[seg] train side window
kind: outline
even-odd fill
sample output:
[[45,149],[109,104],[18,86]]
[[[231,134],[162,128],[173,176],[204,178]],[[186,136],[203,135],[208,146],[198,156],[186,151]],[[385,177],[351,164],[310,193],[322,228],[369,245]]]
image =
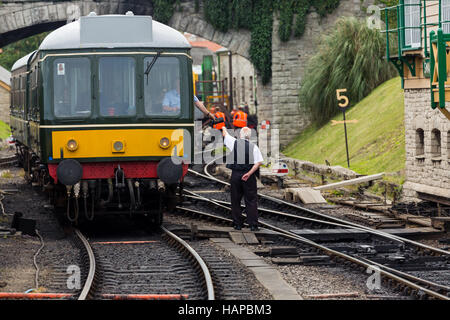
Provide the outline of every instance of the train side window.
[[89,117],[91,113],[91,70],[89,58],[62,58],[60,59],[55,59],[53,63],[53,74],[54,94],[53,98],[54,106],[54,113],[56,117],[63,118],[82,118]]
[[21,76],[20,81],[20,86],[19,99],[20,109],[22,113],[23,111],[25,106],[26,100],[25,96],[26,94],[26,76]]
[[178,58],[174,57],[160,57],[154,61],[154,64],[148,74],[145,73],[153,61],[154,57],[146,57],[144,60],[144,91],[145,113],[148,116],[166,116],[175,117],[180,115],[183,95],[180,90],[181,83],[180,70],[180,63]]
[[99,78],[100,100],[100,112],[101,116],[115,117],[116,116],[132,116],[136,115],[135,73],[135,62],[134,58],[128,57],[101,57],[99,63]]

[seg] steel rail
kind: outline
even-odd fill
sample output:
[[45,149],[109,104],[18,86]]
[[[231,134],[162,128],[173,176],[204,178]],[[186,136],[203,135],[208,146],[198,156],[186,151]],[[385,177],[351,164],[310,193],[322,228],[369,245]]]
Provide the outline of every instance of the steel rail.
[[10,166],[17,163],[18,161],[18,160],[16,155],[8,157],[0,158],[0,167],[5,167]]
[[[381,237],[389,239],[403,244],[405,241],[401,238],[397,238],[394,236],[387,233],[376,230],[360,225],[356,224],[337,218],[330,216],[317,212],[298,206],[292,205],[296,208],[314,215],[337,222],[338,224],[345,225],[350,228],[359,230],[363,230]],[[229,186],[230,184],[214,177],[206,171],[207,174],[206,176],[188,168],[188,171],[202,177],[207,179],[216,181],[222,184]],[[268,196],[262,194],[258,192],[258,196],[265,198],[271,201],[281,203],[287,205],[291,205],[291,204],[282,200]],[[207,169],[207,167],[213,162],[211,162],[205,166],[205,170]]]
[[[449,287],[441,285],[440,284],[416,277],[404,272],[391,268],[370,260],[366,258],[359,258],[365,260],[369,262],[372,266],[375,265],[379,267],[382,267],[388,271],[396,273],[404,277],[414,281],[420,282],[426,285],[433,286],[440,289],[449,291],[450,289]],[[222,203],[228,204],[224,201],[216,200],[206,198],[186,189],[186,191],[196,196],[190,196],[193,198],[213,203],[225,209],[232,210],[227,206]],[[290,234],[305,240],[313,242],[312,241],[289,231],[276,227],[265,222],[260,222],[261,224],[266,226],[270,229],[278,231],[283,233],[287,232]],[[334,225],[339,225],[330,222],[306,218],[307,220],[311,220],[315,222],[327,223]],[[368,230],[362,229],[363,232]],[[284,215],[291,215],[287,214],[281,213]],[[273,211],[272,209],[267,211]],[[343,225],[347,228],[348,226]]]
[[438,288],[450,292],[450,287],[448,286],[443,285],[424,279],[422,279],[404,272],[386,266],[363,257],[360,257],[360,259],[365,260],[371,264],[371,265],[375,265],[379,267],[383,268],[390,272],[399,274],[401,276],[409,279],[413,281],[421,282],[424,284]]
[[[374,234],[393,240],[401,241],[419,247],[436,252],[443,255],[450,255],[450,252],[448,251],[437,248],[395,235],[392,235],[382,231],[372,229],[372,228],[361,225],[341,219],[324,214],[313,210],[296,205],[286,201],[262,194],[258,192],[258,196],[267,200],[288,206],[301,211],[324,218],[332,220],[338,223],[345,224],[353,227],[360,228],[364,229]],[[193,170],[189,169],[189,173],[190,172],[204,178],[215,181],[224,185],[230,185],[230,184],[214,177],[208,172],[208,167],[219,158],[216,158],[211,161],[205,165],[204,169],[205,175],[197,172]]]
[[74,229],[75,233],[81,241],[88,255],[89,261],[89,270],[88,275],[82,290],[78,298],[78,300],[86,300],[92,288],[93,283],[96,270],[96,266],[95,257],[92,248],[89,243],[87,239],[84,236],[78,229]]
[[[376,264],[371,264],[369,259],[367,262],[360,259],[335,250],[331,249],[290,232],[264,222],[259,222],[276,234],[283,237],[312,246],[327,253],[329,255],[334,255],[362,266],[366,268],[372,267]],[[443,300],[450,300],[450,298],[429,289],[416,284],[392,273],[378,268],[380,273],[385,276],[412,288],[418,291],[422,291],[430,296]],[[232,220],[211,214],[178,206],[175,208],[188,212],[215,218],[215,219],[231,223]],[[426,281],[432,285],[439,286],[441,285]],[[426,280],[420,279],[418,281],[424,281]]]
[[194,258],[201,268],[203,273],[208,294],[208,300],[215,300],[214,288],[212,278],[208,268],[205,262],[195,250],[186,242],[165,228],[166,227],[161,226],[161,230],[174,240],[184,247]]
[[[290,218],[295,220],[299,220],[321,224],[330,225],[330,226],[346,228],[346,229],[363,231],[367,233],[372,233],[367,230],[363,228],[350,226],[346,224],[339,223],[311,218],[296,215],[279,211],[263,208],[258,208],[258,211],[275,215],[282,217]],[[219,200],[213,200],[216,202],[224,205],[230,207],[232,203],[228,202]],[[187,195],[187,197],[190,197],[205,201],[197,196],[190,195],[192,196]],[[397,242],[403,245],[405,242],[395,239],[390,239]],[[188,192],[192,192],[192,194],[199,195],[194,192],[184,189]],[[378,236],[383,237],[377,234],[375,234]]]

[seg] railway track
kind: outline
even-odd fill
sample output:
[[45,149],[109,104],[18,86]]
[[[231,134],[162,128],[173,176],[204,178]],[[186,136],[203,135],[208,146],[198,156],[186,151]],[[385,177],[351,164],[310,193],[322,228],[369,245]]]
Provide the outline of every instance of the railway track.
[[[279,208],[279,210],[265,208],[259,209],[261,213],[261,225],[288,240],[311,246],[316,250],[323,252],[339,261],[357,266],[363,271],[369,268],[378,268],[386,282],[402,287],[405,293],[418,298],[429,297],[448,300],[450,296],[450,289],[448,285],[448,274],[450,273],[449,252],[397,236],[392,235],[318,212],[267,196],[259,194],[260,199],[265,199],[265,203]],[[181,207],[177,208],[180,212],[221,220],[221,223],[232,223],[225,217],[230,215],[230,203],[219,199],[214,199],[219,193],[205,193],[199,194],[185,189],[187,199],[195,202],[195,207],[202,207],[210,213],[211,207],[215,215],[207,214],[191,208]],[[292,231],[294,229],[304,229],[305,227],[313,229],[344,229],[359,232],[360,237],[365,234],[369,235],[364,242],[352,240],[338,242],[334,241],[317,243]],[[205,175],[191,170],[190,173],[198,177],[226,186],[228,183],[214,177],[208,172],[209,163],[204,169]],[[437,274],[429,273],[434,268]],[[361,248],[367,249],[367,252],[361,252]],[[290,211],[285,213],[286,207]],[[413,271],[419,269],[418,273]]]
[[[134,241],[90,241],[78,230],[74,230],[78,240],[78,246],[84,251],[83,260],[88,270],[82,290],[77,300],[94,299],[109,299],[162,300],[185,299],[201,299],[214,300],[215,296],[213,283],[209,269],[198,253],[183,240],[162,226],[160,232],[151,236],[146,240]],[[118,260],[124,250],[126,254],[126,260]]]
[[17,164],[18,162],[17,156],[16,155],[12,156],[4,157],[0,158],[0,168],[9,167]]
[[[308,221],[312,223],[319,223],[325,225],[337,225],[344,226],[358,230],[364,230],[374,235],[411,245],[421,249],[419,250],[428,251],[442,255],[450,256],[450,252],[445,250],[426,245],[419,242],[394,235],[346,220],[331,216],[315,210],[310,209],[276,198],[264,194],[258,193],[259,200],[260,204],[258,209],[263,215],[265,214],[275,216],[287,220],[287,219],[297,221]],[[189,173],[200,178],[209,180],[217,184],[228,186],[230,184],[213,176],[207,171],[212,162],[210,162],[204,167],[205,175],[190,169]],[[219,203],[221,201],[216,199]]]

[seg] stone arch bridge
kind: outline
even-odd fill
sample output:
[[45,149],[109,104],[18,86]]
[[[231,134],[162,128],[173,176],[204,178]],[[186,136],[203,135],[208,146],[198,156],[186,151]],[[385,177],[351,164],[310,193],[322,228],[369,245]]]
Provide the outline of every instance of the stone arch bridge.
[[[272,81],[268,84],[263,86],[259,76],[257,80],[258,120],[271,120],[272,129],[279,129],[279,142],[281,146],[285,146],[302,130],[309,124],[309,116],[298,106],[298,91],[307,61],[311,55],[315,53],[317,39],[323,31],[332,27],[337,18],[344,15],[353,16],[364,16],[360,0],[341,0],[340,4],[334,13],[321,19],[314,11],[307,15],[307,27],[303,37],[283,43],[278,39],[278,16],[274,18],[272,52]],[[137,15],[153,15],[153,1],[143,0],[127,0],[46,1],[32,0],[2,0],[0,6],[0,47],[27,37],[43,32],[55,29],[94,10],[98,15],[107,14],[122,14],[131,10]],[[197,14],[194,9],[194,0],[181,0],[181,10],[176,10],[168,24],[181,32],[188,32],[217,43],[244,57],[249,58],[250,32],[245,30],[231,30],[226,33],[217,31],[203,19],[202,7]],[[365,0],[370,4],[373,0]]]

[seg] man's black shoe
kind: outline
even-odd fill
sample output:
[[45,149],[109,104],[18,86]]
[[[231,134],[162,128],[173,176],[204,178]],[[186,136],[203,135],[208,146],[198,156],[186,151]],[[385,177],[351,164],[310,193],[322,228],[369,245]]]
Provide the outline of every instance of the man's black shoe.
[[236,230],[240,230],[243,228],[239,225],[233,224],[233,228]]
[[254,225],[252,225],[251,227],[250,225],[250,230],[253,231],[259,231],[259,230],[258,226]]

